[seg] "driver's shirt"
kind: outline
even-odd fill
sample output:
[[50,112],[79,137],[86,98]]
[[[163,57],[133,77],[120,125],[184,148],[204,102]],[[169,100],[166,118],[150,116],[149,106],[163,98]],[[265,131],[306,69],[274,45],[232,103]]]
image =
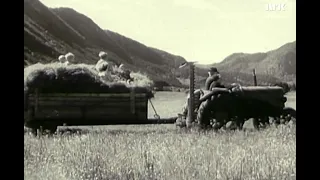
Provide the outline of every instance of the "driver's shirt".
[[220,79],[220,75],[219,74],[215,74],[211,76],[210,76],[206,79],[205,86],[205,90],[210,90],[210,85],[214,82],[219,80]]

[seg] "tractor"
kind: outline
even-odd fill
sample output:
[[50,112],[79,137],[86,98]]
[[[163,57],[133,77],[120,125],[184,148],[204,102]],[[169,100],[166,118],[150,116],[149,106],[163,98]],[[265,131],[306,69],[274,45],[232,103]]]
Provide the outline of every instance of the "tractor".
[[250,86],[244,87],[238,84],[234,84],[228,88],[214,88],[210,91],[208,91],[199,89],[194,91],[194,64],[190,62],[190,88],[188,100],[189,104],[188,112],[187,116],[179,113],[175,124],[180,127],[190,127],[196,125],[201,128],[212,128],[216,130],[223,128],[229,121],[239,129],[242,129],[245,121],[252,118],[254,128],[257,129],[270,125],[270,117],[273,123],[277,125],[281,123],[285,124],[291,121],[294,123],[296,122],[296,112],[293,108],[285,107],[286,100],[284,88],[277,86],[257,86],[255,72],[253,70],[254,78],[254,86]]

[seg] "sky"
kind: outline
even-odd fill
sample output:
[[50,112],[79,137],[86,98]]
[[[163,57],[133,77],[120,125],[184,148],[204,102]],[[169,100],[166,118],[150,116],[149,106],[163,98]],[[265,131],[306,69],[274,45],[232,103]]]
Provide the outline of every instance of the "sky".
[[[89,17],[103,29],[108,29],[140,42],[148,46],[163,50],[173,54],[182,56],[188,61],[197,61],[202,64],[209,64],[219,62],[233,53],[240,52],[249,53],[264,52],[278,48],[285,44],[296,40],[296,0],[39,0],[48,7],[69,7]],[[283,11],[266,11],[267,4],[285,4]]]

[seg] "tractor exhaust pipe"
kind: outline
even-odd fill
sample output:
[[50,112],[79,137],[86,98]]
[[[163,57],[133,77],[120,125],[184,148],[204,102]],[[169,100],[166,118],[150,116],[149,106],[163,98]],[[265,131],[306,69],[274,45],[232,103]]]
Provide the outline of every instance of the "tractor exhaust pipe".
[[253,69],[253,76],[254,82],[254,86],[257,86],[257,82],[255,69]]
[[182,68],[188,65],[189,65],[189,96],[188,111],[188,115],[186,120],[186,124],[187,128],[191,127],[192,122],[194,122],[194,100],[195,82],[195,67],[194,63],[197,63],[195,62],[186,62],[179,66],[179,68]]

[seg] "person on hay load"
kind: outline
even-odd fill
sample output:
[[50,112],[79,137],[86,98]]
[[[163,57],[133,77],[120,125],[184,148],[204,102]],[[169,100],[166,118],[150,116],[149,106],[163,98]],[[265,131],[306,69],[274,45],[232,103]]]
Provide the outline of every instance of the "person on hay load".
[[108,56],[109,55],[105,52],[101,51],[100,53],[99,51],[99,58],[100,58],[96,64],[95,67],[97,71],[98,71],[100,76],[105,76],[106,74],[111,75],[111,74],[114,70],[116,66],[114,62],[109,61]]
[[75,55],[73,53],[69,52],[65,55],[65,56],[67,64],[75,64],[76,63],[75,60]]
[[66,55],[60,55],[58,58],[59,62],[64,65],[69,65],[69,60],[68,62],[65,56]]
[[113,61],[108,58],[108,54],[106,52],[102,51],[99,54],[99,58],[100,58],[96,64],[96,66],[95,67],[99,74],[99,76],[102,76],[115,77],[116,75],[123,79],[128,83],[130,83],[131,80],[132,82],[132,78],[130,76],[130,74],[131,72],[125,68],[123,64],[121,64],[118,66],[116,65],[120,63],[118,63]]
[[133,82],[133,78],[130,76],[131,72],[131,71],[127,69],[124,65],[125,64],[121,64],[119,67],[119,73],[120,77],[124,79],[127,83],[129,83]]

